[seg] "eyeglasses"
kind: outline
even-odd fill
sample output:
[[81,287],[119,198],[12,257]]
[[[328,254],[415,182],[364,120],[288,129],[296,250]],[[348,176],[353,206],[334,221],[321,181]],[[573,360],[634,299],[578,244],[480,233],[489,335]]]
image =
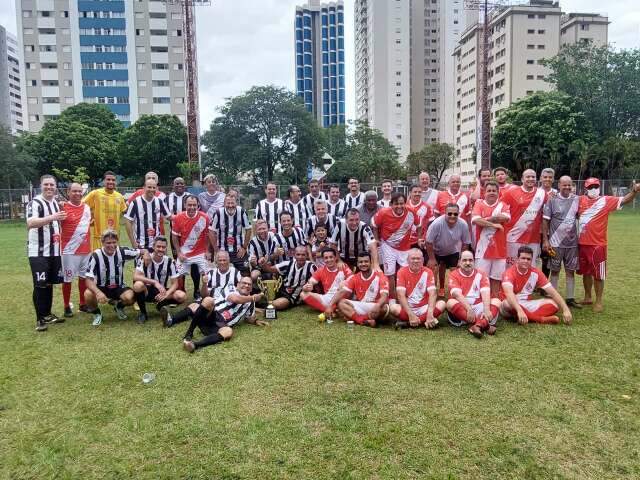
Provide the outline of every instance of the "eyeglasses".
[[447,216],[452,217],[458,217],[459,215],[459,213],[449,212],[448,211]]

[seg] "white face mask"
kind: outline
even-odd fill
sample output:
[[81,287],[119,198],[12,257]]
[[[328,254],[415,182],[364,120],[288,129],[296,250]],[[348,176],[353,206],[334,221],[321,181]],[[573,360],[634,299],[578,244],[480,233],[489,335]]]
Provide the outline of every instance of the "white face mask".
[[593,189],[588,189],[587,192],[587,196],[590,198],[597,198],[600,194],[600,190],[599,188],[595,188]]

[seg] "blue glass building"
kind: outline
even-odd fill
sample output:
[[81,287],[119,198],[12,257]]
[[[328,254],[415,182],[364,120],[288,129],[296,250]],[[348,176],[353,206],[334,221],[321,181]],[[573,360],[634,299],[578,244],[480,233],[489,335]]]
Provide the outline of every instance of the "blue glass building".
[[296,90],[298,96],[302,98],[308,111],[314,114],[319,124],[324,127],[334,125],[345,124],[345,64],[344,41],[344,6],[342,0],[321,4],[319,0],[309,0],[306,6],[297,6],[295,16],[295,36]]

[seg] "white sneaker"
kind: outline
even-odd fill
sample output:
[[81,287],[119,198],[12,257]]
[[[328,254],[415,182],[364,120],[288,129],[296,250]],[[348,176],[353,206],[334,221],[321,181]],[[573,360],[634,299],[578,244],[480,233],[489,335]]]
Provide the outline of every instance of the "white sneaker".
[[92,324],[92,326],[97,326],[101,325],[102,321],[103,318],[101,313],[96,313],[98,314],[94,314]]

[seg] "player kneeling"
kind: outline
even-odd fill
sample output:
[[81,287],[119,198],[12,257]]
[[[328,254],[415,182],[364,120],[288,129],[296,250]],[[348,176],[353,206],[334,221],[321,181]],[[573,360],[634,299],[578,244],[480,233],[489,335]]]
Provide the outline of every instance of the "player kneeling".
[[372,270],[371,255],[367,252],[360,252],[357,261],[358,272],[346,280],[331,301],[325,312],[325,316],[329,318],[333,315],[334,305],[337,305],[339,311],[345,318],[353,320],[356,324],[376,327],[378,321],[386,319],[389,313],[389,306],[387,302],[389,294],[389,286],[387,278],[382,272]]
[[[331,303],[332,299],[339,290],[343,282],[353,274],[347,265],[342,263],[338,266],[338,259],[337,252],[332,248],[326,247],[321,250],[322,260],[324,265],[316,271],[304,286],[301,295],[301,299],[308,305],[321,312],[325,312]],[[314,293],[313,288],[320,283],[323,293]]]
[[[531,266],[534,251],[529,246],[521,246],[517,252],[516,264],[512,266],[505,272],[502,283],[502,287],[505,297],[500,308],[501,315],[506,318],[516,318],[519,324],[525,324],[530,321],[538,323],[553,324],[559,323],[559,318],[555,315],[560,307],[562,310],[564,323],[569,324],[572,320],[572,313],[562,297],[553,287],[544,274],[536,268]],[[549,295],[550,299],[531,300],[531,296],[537,288],[541,288]]]
[[437,301],[437,290],[435,284],[435,278],[432,270],[424,266],[424,256],[420,249],[415,248],[408,251],[408,265],[398,270],[396,291],[398,303],[390,306],[391,314],[400,320],[396,323],[396,328],[402,328],[407,326],[416,327],[423,325],[427,328],[435,328],[438,324],[437,318],[445,309],[444,300]]
[[186,298],[185,292],[178,289],[178,279],[180,275],[177,270],[175,261],[166,255],[167,247],[167,239],[163,236],[157,236],[153,242],[153,253],[145,266],[145,259],[139,259],[133,275],[133,288],[139,309],[137,321],[141,324],[147,321],[146,302],[155,303],[156,308],[159,312],[164,306],[171,304],[182,304]]
[[449,280],[449,291],[452,298],[447,301],[448,321],[454,327],[468,326],[468,331],[478,338],[482,338],[484,332],[490,335],[495,334],[497,318],[499,313],[500,299],[490,297],[490,283],[486,274],[482,271],[475,268],[473,255],[469,250],[461,253],[460,267],[450,273]]

